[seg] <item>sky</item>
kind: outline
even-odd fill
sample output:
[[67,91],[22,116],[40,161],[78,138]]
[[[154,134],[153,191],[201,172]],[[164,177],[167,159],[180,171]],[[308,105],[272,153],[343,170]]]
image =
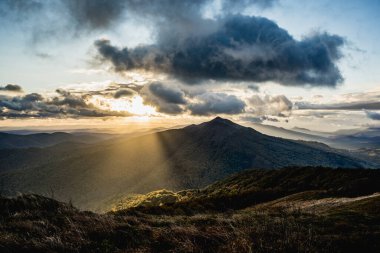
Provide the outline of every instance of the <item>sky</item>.
[[0,0],[0,128],[97,128],[159,126],[171,126],[204,121],[217,116],[226,117],[246,125],[259,123],[292,129],[296,127],[329,132],[345,129],[380,127],[380,43],[380,15],[380,0],[319,1],[273,0],[204,0],[186,1],[164,0],[151,1],[125,0]]

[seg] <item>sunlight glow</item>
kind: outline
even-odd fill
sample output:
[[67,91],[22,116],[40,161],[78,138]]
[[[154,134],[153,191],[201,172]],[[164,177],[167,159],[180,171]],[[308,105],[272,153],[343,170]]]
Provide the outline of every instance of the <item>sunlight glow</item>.
[[142,96],[135,96],[131,98],[123,98],[117,99],[111,98],[107,98],[100,96],[93,98],[90,102],[94,104],[95,106],[100,108],[118,112],[128,112],[135,115],[140,116],[145,116],[149,117],[149,116],[157,114],[157,113],[154,107],[149,105],[145,105]]

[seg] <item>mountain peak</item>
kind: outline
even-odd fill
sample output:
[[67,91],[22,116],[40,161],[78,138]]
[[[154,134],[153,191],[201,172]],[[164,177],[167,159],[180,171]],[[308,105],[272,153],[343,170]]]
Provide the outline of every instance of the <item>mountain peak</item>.
[[[238,130],[245,129],[245,127],[233,122],[233,121],[218,116],[213,119],[209,121],[204,122],[198,125],[193,124],[184,128],[189,130],[196,131],[201,131],[203,132],[206,131],[208,135],[212,133],[225,134],[234,132]],[[252,131],[256,131],[254,130],[252,129]]]
[[210,121],[206,122],[205,123],[209,125],[210,124],[212,125],[217,124],[232,125],[239,125],[235,123],[230,120],[222,118],[218,116],[218,117],[215,118]]
[[233,121],[224,118],[218,117],[217,117],[209,121],[205,122],[204,122],[198,125],[195,125],[189,126],[189,129],[197,129],[202,131],[206,131],[209,133],[221,133],[226,134],[229,132],[234,132],[238,130],[246,128],[242,126],[233,122]]

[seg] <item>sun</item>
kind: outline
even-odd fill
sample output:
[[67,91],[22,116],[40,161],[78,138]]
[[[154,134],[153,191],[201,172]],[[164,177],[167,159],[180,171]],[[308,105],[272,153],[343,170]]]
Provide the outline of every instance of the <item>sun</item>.
[[148,116],[156,114],[156,111],[154,107],[147,105],[146,106],[143,102],[143,98],[139,96],[134,96],[133,98],[129,100],[121,99],[111,99],[107,101],[109,105],[109,109],[112,111],[124,112],[125,111],[140,116]]

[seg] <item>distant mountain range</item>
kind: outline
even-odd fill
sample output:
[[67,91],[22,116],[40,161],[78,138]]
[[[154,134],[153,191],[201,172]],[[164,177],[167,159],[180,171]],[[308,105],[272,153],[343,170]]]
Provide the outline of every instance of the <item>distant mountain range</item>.
[[262,133],[274,136],[290,139],[299,140],[314,141],[324,143],[334,148],[343,149],[348,149],[353,150],[366,148],[375,149],[380,149],[380,128],[373,127],[356,129],[342,130],[334,132],[320,132],[312,131],[307,129],[299,128],[288,129],[272,126],[270,125],[254,124],[254,128]]
[[102,134],[81,133],[75,134],[71,134],[63,132],[46,133],[24,134],[26,135],[9,133],[0,132],[0,149],[8,149],[23,148],[38,147],[42,148],[56,145],[61,143],[68,142],[85,143],[89,144],[104,140],[111,137],[110,135]]
[[57,145],[43,148],[7,149],[0,151],[0,189],[3,194],[10,195],[20,192],[32,192],[49,196],[65,201],[72,200],[78,207],[96,210],[106,201],[131,193],[143,193],[162,188],[177,190],[203,187],[236,172],[252,168],[270,169],[291,166],[315,166],[356,168],[373,167],[375,164],[337,152],[323,144],[295,141],[265,135],[251,128],[241,126],[230,121],[219,117],[198,125],[191,125],[183,128],[143,134],[136,137],[124,137],[88,144],[83,144],[63,142]]

